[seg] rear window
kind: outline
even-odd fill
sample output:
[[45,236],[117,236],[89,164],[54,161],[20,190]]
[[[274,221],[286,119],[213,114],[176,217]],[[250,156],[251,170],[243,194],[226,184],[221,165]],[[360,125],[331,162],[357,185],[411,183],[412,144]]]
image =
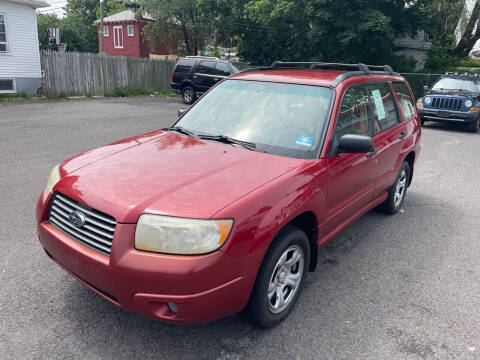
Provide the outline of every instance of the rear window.
[[401,106],[406,120],[407,120],[415,116],[415,108],[413,100],[408,89],[408,88],[405,83],[399,82],[394,82],[393,85],[395,90],[399,97]]
[[184,73],[188,73],[194,64],[195,62],[195,60],[191,59],[180,59],[177,64],[175,68],[174,72]]

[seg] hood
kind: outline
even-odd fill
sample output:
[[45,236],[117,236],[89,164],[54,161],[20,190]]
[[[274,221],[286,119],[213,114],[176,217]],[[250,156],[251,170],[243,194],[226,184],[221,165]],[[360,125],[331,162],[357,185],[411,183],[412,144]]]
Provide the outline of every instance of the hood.
[[475,99],[479,97],[480,95],[479,93],[467,91],[468,90],[432,90],[432,89],[428,91],[426,95],[443,95],[448,96],[446,95],[453,96],[466,97],[475,98]]
[[62,180],[54,187],[54,191],[58,191],[89,206],[112,216],[120,223],[135,223],[142,213],[150,213],[193,218],[209,218],[227,205],[277,177],[290,171],[304,163],[305,159],[295,159],[252,151],[229,145],[190,138],[173,133],[159,131],[138,137],[128,139],[81,154],[63,163],[61,167]]

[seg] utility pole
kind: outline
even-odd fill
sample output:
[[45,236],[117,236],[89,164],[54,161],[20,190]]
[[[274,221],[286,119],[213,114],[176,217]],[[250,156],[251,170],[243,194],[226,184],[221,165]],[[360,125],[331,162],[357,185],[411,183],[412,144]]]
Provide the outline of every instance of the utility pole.
[[103,0],[99,0],[100,2],[100,53],[103,53],[104,51],[104,25],[103,6]]

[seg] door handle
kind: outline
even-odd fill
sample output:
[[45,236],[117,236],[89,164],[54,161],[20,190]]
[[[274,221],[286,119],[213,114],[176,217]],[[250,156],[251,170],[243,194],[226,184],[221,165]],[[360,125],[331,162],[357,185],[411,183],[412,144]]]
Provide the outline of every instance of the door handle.
[[372,150],[366,154],[366,157],[369,158],[377,154],[378,152],[378,150],[374,149]]
[[399,139],[404,139],[407,135],[408,134],[402,131],[399,135],[398,138]]

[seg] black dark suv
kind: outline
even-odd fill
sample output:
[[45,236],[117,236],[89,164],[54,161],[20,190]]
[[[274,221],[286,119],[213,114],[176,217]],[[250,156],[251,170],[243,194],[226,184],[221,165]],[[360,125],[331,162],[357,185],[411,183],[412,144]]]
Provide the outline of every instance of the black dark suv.
[[176,65],[173,73],[171,87],[178,92],[182,94],[182,99],[185,104],[192,104],[198,96],[205,92],[223,78],[239,72],[239,70],[229,62],[222,61],[214,57],[189,56],[179,60]]
[[417,105],[422,125],[427,121],[464,123],[471,132],[477,132],[480,124],[480,80],[477,74],[473,75],[468,74],[446,73],[427,91],[426,95],[418,100]]

